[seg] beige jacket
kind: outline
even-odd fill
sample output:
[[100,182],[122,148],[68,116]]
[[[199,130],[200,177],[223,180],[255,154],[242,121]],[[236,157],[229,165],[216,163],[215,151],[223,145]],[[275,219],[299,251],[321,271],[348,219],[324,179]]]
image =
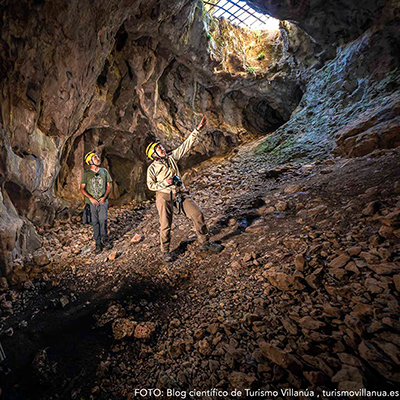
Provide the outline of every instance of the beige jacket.
[[177,162],[190,150],[199,134],[199,130],[195,129],[182,144],[163,160],[154,161],[148,168],[147,173],[147,185],[150,190],[169,194],[171,192],[175,192],[177,188],[173,185],[169,185],[166,181],[167,178],[177,175],[180,177],[180,174]]

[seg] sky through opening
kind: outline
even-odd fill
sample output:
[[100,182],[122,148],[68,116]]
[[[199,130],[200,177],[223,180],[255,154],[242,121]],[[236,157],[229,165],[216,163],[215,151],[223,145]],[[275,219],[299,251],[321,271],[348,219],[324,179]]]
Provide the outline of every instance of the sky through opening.
[[219,0],[209,1],[205,0],[206,9],[216,18],[224,18],[229,20],[233,24],[252,29],[253,30],[279,30],[279,20],[273,18],[269,16],[257,12],[247,5],[245,1],[231,0]]

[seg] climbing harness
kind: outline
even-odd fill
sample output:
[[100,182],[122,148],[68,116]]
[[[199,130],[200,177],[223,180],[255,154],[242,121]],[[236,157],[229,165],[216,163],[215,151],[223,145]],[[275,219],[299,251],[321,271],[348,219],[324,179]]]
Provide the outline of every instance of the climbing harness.
[[179,188],[179,190],[176,195],[176,202],[178,211],[178,215],[182,213],[181,212],[186,216],[185,209],[184,211],[183,204],[183,199],[184,201],[183,195]]
[[184,198],[183,194],[179,188],[175,196],[175,202],[173,199],[173,194],[172,190],[170,193],[171,209],[172,211],[175,205],[175,208],[176,206],[178,212],[177,213],[178,215],[182,213],[186,216],[186,213],[183,207],[183,204]]

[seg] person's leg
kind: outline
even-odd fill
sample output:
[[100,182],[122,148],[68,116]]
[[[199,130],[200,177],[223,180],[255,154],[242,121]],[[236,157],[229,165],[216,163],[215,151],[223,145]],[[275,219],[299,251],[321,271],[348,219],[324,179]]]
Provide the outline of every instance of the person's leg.
[[97,253],[101,252],[101,244],[100,227],[99,214],[98,210],[98,206],[93,206],[91,203],[90,206],[91,214],[93,230],[94,237],[96,244],[96,253]]
[[183,202],[183,208],[187,216],[192,219],[194,224],[200,247],[201,251],[206,251],[212,253],[218,253],[223,250],[223,246],[217,243],[209,241],[208,229],[205,223],[204,216],[202,212],[195,202],[189,198],[185,198]]
[[156,196],[156,204],[159,215],[160,225],[160,241],[161,251],[165,253],[169,252],[170,250],[171,229],[173,212],[171,206],[170,195],[158,192]]
[[185,213],[187,217],[188,217],[193,221],[199,244],[202,244],[208,241],[208,231],[207,227],[205,223],[204,216],[202,212],[195,202],[189,198],[184,198],[182,205]]
[[98,206],[99,210],[99,216],[100,234],[102,243],[107,250],[111,249],[112,245],[109,239],[107,227],[107,226],[108,204],[102,204]]

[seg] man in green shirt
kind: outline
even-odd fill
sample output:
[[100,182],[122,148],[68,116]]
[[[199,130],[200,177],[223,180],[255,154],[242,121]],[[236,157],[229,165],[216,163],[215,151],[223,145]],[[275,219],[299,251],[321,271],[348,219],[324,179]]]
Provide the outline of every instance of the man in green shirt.
[[85,155],[84,161],[90,166],[90,169],[85,171],[81,182],[80,189],[81,193],[85,196],[85,203],[90,205],[91,217],[93,227],[94,237],[96,244],[95,254],[100,254],[104,246],[108,250],[112,248],[112,244],[110,242],[107,229],[107,220],[108,196],[111,191],[112,185],[112,179],[108,171],[104,168],[100,168],[101,162],[99,157],[95,152],[91,151]]

